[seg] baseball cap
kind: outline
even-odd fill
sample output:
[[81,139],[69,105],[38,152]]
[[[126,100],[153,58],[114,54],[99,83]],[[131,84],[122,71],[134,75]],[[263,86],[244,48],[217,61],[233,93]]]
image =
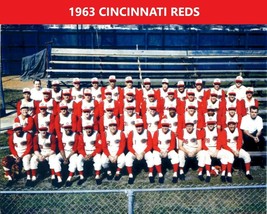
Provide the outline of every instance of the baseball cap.
[[98,83],[99,81],[97,77],[95,77],[91,79],[91,83]]
[[201,79],[197,79],[195,82],[196,85],[202,85],[202,83],[203,83]]
[[128,82],[133,82],[132,77],[131,76],[127,76],[125,79],[126,84]]
[[217,98],[218,94],[217,91],[213,89],[211,89],[210,96],[216,96]]
[[58,80],[53,80],[52,82],[52,86],[55,85],[59,85],[60,84]]
[[150,97],[151,97],[155,95],[154,90],[150,90],[147,96]]
[[230,105],[228,108],[228,110],[236,110],[236,106],[234,105]]
[[216,123],[216,121],[211,117],[208,118],[206,123],[208,124],[206,125],[215,125]]
[[155,106],[150,106],[149,109],[152,110],[157,110],[157,107]]
[[173,95],[175,93],[174,90],[175,89],[169,88],[167,94],[169,95]]
[[241,76],[237,76],[235,80],[235,82],[243,82],[243,77]]
[[30,88],[24,88],[23,91],[23,93],[31,93],[31,92]]
[[221,80],[219,78],[215,78],[217,79],[214,79],[213,83],[216,84],[221,84]]
[[83,127],[84,129],[89,128],[93,128],[93,122],[91,121],[86,121],[83,125]]
[[29,107],[27,105],[23,104],[20,106],[20,110],[25,108],[28,109]]
[[229,91],[228,94],[231,95],[236,95],[236,92],[234,91]]
[[117,121],[115,119],[111,119],[109,122],[109,126],[113,125],[117,125]]
[[72,128],[72,124],[68,122],[67,122],[63,124],[63,128]]
[[184,81],[178,81],[177,86],[179,87],[180,86],[184,86],[185,85]]
[[48,88],[43,88],[42,91],[43,94],[50,94],[51,92],[52,91]]
[[162,84],[165,83],[169,84],[169,80],[167,78],[163,78],[165,79],[162,79]]
[[252,92],[253,93],[254,92],[254,88],[252,87],[247,87],[246,92]]
[[84,95],[91,95],[91,89],[86,88],[85,90],[84,88]]
[[107,105],[106,111],[113,111],[114,109],[114,107],[109,105],[108,107]]
[[89,108],[83,108],[82,111],[85,112],[91,112],[91,109]]
[[112,95],[112,91],[111,90],[107,88],[106,90],[105,88],[105,94],[108,95]]
[[131,103],[126,103],[125,105],[125,109],[130,110],[131,110],[135,109],[135,105],[134,107]]
[[129,91],[125,94],[128,96],[134,96],[134,93],[131,91]]
[[150,78],[145,78],[144,80],[144,84],[151,84],[151,82]]
[[39,105],[39,108],[42,109],[47,109],[47,107],[46,103],[41,102]]
[[22,125],[21,124],[16,122],[17,123],[14,123],[12,127],[14,129],[12,130],[22,129]]
[[231,118],[229,119],[227,124],[232,124],[230,123],[235,124],[238,122],[235,120],[235,119]]
[[188,124],[194,125],[194,121],[192,119],[188,119],[185,121],[185,125],[190,125]]
[[188,89],[187,92],[188,95],[195,95],[195,93],[193,89]]
[[73,78],[73,83],[80,83],[80,79],[78,78]]
[[207,110],[215,110],[214,106],[210,105],[208,105],[207,108]]
[[39,131],[47,131],[48,129],[48,128],[45,124],[41,124],[39,127]]
[[141,118],[137,118],[135,122],[135,126],[138,127],[139,126],[143,126],[143,120]]
[[68,107],[66,103],[65,102],[61,102],[59,105],[60,109],[68,109]]
[[114,75],[110,75],[109,78],[110,83],[111,82],[115,82],[116,80],[116,76]]
[[192,104],[191,104],[186,108],[191,109],[196,109],[196,106]]
[[63,95],[70,95],[71,94],[70,89],[63,89],[62,92]]
[[161,125],[167,127],[165,126],[169,127],[170,125],[170,124],[167,119],[164,118],[163,120],[162,118]]

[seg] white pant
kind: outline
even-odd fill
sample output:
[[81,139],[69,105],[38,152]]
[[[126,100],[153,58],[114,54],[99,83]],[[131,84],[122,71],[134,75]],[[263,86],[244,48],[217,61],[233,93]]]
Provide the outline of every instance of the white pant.
[[[211,160],[210,156],[207,151],[203,150],[200,150],[196,155],[196,157],[198,161],[198,166],[200,167],[204,167],[207,163],[207,165],[211,165]],[[179,150],[180,167],[184,167],[187,155],[186,153],[181,150]]]
[[247,153],[244,149],[240,149],[239,152],[239,156],[238,157],[243,159],[245,163],[250,163],[251,162],[251,158],[248,152]]
[[[75,171],[77,167],[77,161],[78,155],[79,154],[75,153],[69,158],[69,166],[68,168],[69,172],[75,172]],[[61,154],[62,153],[58,153],[57,155],[57,159],[59,163],[60,164],[55,164],[55,172],[60,172],[61,170],[61,166],[60,162],[64,161],[63,160],[63,158]],[[67,157],[67,152],[66,155]]]
[[[178,164],[179,162],[179,157],[178,153],[173,150],[170,151],[170,153],[169,151],[167,156],[169,160],[170,158],[171,163],[174,164]],[[153,151],[154,165],[156,165],[156,166],[161,164],[162,162],[162,158],[160,152],[159,152],[155,150]]]
[[[107,169],[109,166],[110,161],[109,159],[106,155],[106,154],[103,153],[101,157],[101,164],[104,169]],[[117,167],[121,169],[125,166],[125,155],[123,152],[117,159]]]
[[230,151],[223,149],[219,150],[216,156],[216,148],[212,148],[208,150],[208,152],[211,157],[218,158],[220,160],[221,164],[227,165],[225,164],[230,163],[232,164],[234,161],[234,156]]
[[[56,156],[57,155],[53,154],[45,158],[49,165],[50,169],[54,169],[55,168],[54,166],[57,161]],[[38,168],[38,164],[40,161],[37,155],[34,154],[31,159],[30,163],[31,169],[36,169]]]
[[[144,157],[146,161],[147,165],[147,167],[151,168],[152,166],[153,168],[154,164],[153,155],[151,151],[147,151],[149,152],[145,153]],[[126,156],[126,165],[127,167],[131,167],[133,166],[133,162],[136,158],[135,155],[130,152],[128,152]]]
[[[93,158],[92,161],[94,162],[93,166],[94,166],[95,171],[100,171],[101,169],[101,156],[100,154],[96,154]],[[84,169],[84,162],[86,161],[84,157],[82,157],[84,156],[80,154],[77,159],[77,170],[79,171],[83,171]]]

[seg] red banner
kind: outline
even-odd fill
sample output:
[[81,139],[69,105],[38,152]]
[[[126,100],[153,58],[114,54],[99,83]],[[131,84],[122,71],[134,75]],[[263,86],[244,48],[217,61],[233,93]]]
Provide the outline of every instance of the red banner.
[[131,0],[129,1],[117,0],[48,0],[44,1],[22,0],[10,0],[6,1],[1,1],[0,14],[0,24],[112,24],[201,24],[267,24],[266,0],[251,1],[237,0],[159,0]]

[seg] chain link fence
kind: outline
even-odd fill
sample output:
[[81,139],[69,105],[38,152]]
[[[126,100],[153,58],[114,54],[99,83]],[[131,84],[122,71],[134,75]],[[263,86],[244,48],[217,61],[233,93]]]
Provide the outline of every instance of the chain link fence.
[[45,190],[31,191],[0,191],[0,197],[1,213],[29,213],[33,214],[42,213],[95,213],[148,213],[222,213],[266,213],[266,185],[259,185],[243,186],[224,186],[202,187],[191,187],[152,189],[137,189],[105,190],[55,190],[49,191]]

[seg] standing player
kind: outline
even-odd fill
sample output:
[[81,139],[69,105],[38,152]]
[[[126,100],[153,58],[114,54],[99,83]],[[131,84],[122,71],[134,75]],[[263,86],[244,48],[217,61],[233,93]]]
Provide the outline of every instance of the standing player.
[[124,151],[126,144],[125,134],[120,130],[118,130],[118,125],[116,121],[117,120],[111,120],[109,123],[109,127],[102,136],[102,146],[103,152],[101,158],[102,167],[107,170],[107,176],[108,180],[112,180],[112,173],[109,167],[110,163],[117,164],[117,168],[115,176],[115,180],[119,180],[121,176],[121,170],[125,165],[125,156]]
[[100,154],[102,150],[101,145],[101,137],[99,133],[95,130],[93,129],[94,125],[92,122],[88,122],[84,124],[82,133],[79,137],[78,150],[79,155],[77,159],[77,169],[79,172],[79,178],[78,185],[80,185],[85,181],[84,174],[84,162],[93,160],[94,164],[95,176],[95,180],[97,185],[101,184],[100,178],[101,166],[101,154]]
[[97,101],[99,103],[103,100],[104,92],[104,88],[99,86],[99,82],[98,78],[95,77],[91,79],[92,87],[90,88],[91,90],[92,95],[93,99]]
[[116,100],[120,100],[120,98],[122,91],[121,93],[121,88],[118,86],[116,86],[116,76],[112,75],[110,75],[109,78],[109,85],[106,86],[106,90],[107,90],[111,91],[112,95],[112,99]]
[[2,163],[5,174],[5,176],[8,180],[7,186],[11,186],[13,184],[13,180],[11,172],[13,165],[17,165],[20,169],[22,164],[24,169],[25,170],[27,175],[27,179],[26,186],[30,185],[31,181],[30,160],[31,156],[32,144],[32,138],[30,134],[24,131],[22,125],[19,123],[14,123],[13,126],[13,131],[14,132],[10,133],[8,141],[9,147],[11,154],[3,158]]
[[52,98],[58,103],[60,103],[62,99],[62,91],[60,87],[60,84],[58,80],[53,80],[52,83]]
[[165,79],[162,79],[162,87],[160,87],[160,88],[156,90],[155,95],[156,99],[160,100],[161,98],[165,99],[168,95],[167,92],[168,94],[169,84],[169,80],[167,78],[163,78]]
[[207,93],[205,89],[203,87],[203,81],[201,79],[197,79],[195,82],[195,88],[192,90],[195,92],[195,96],[197,100],[201,102],[206,100],[207,98]]
[[157,130],[159,126],[160,119],[160,115],[159,114],[156,110],[157,110],[156,107],[152,106],[150,108],[143,117],[144,127],[151,133],[152,137],[153,135]]
[[71,93],[70,89],[63,89],[62,93],[63,95],[63,100],[59,103],[58,107],[59,106],[58,112],[60,112],[60,106],[62,106],[63,105],[68,107],[68,111],[69,113],[73,113],[73,112],[75,108],[74,102],[75,103],[71,98]]
[[175,91],[175,98],[177,98],[182,101],[184,101],[186,99],[187,95],[187,90],[185,89],[185,85],[184,81],[178,81],[177,85],[177,89]]
[[172,181],[173,183],[177,183],[177,182],[178,177],[177,176],[179,164],[179,158],[177,152],[175,151],[176,145],[176,138],[175,133],[171,131],[169,127],[171,125],[170,124],[167,119],[162,119],[161,124],[162,128],[158,129],[155,133],[153,137],[153,151],[154,163],[159,176],[159,183],[163,183],[164,182],[164,178],[162,172],[162,159],[165,158],[171,159],[170,160],[173,167],[173,176]]
[[41,80],[39,79],[35,79],[33,82],[34,86],[31,90],[31,99],[38,101],[42,101],[41,100],[43,96],[42,95],[42,91]]
[[130,133],[127,140],[128,149],[129,151],[126,156],[126,164],[127,170],[129,175],[128,184],[133,184],[134,180],[132,166],[133,168],[133,163],[136,158],[139,161],[143,159],[145,159],[148,167],[149,173],[149,179],[151,183],[154,183],[153,170],[154,163],[153,159],[153,155],[151,151],[153,146],[152,137],[150,132],[146,129],[144,129],[144,125],[143,120],[139,118],[140,119],[136,119],[135,126],[137,128],[130,132]]
[[151,82],[150,78],[145,78],[143,82],[142,93],[143,100],[147,100],[148,98],[148,94],[153,91],[154,93],[154,91],[151,87]]
[[228,92],[230,91],[234,91],[236,94],[236,98],[239,100],[245,99],[246,95],[246,88],[243,84],[242,86],[243,81],[243,77],[241,76],[237,76],[235,80],[235,85],[230,86],[228,90]]
[[250,113],[250,107],[253,106],[259,107],[259,101],[255,98],[253,97],[254,89],[253,87],[247,87],[246,94],[246,98],[244,99],[246,111],[247,115],[248,114]]
[[225,100],[226,95],[224,90],[220,87],[221,85],[221,80],[217,78],[215,80],[214,78],[213,84],[213,88],[212,88],[207,91],[207,97],[210,97],[211,90],[214,90],[217,94],[217,96],[218,100],[224,102]]
[[39,102],[44,103],[45,103],[47,107],[47,111],[53,115],[57,115],[58,113],[58,104],[52,97],[51,93],[51,89],[47,88],[43,88],[42,90],[43,94],[43,97],[41,101]]
[[78,78],[74,78],[73,81],[73,85],[75,86],[70,89],[72,98],[74,101],[74,102],[78,103],[79,102],[83,99],[84,90],[81,86],[80,79]]
[[126,111],[120,118],[120,127],[119,129],[124,131],[124,133],[126,137],[127,138],[130,132],[134,129],[135,129],[135,122],[138,117],[139,119],[139,115],[136,114],[134,110],[136,108],[130,104],[129,104],[125,107]]

